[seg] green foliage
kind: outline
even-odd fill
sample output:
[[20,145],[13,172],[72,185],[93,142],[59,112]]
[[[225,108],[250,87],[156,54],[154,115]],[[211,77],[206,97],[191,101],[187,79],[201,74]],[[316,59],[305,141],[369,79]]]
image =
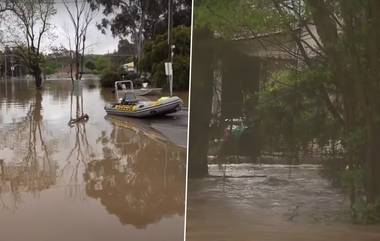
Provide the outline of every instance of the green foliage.
[[[55,74],[58,70],[60,66],[59,61],[58,63],[56,59],[49,58],[48,56],[42,55],[40,57],[40,63],[42,72],[46,75],[50,75]],[[19,51],[22,51],[27,49],[22,49],[24,50],[19,49]]]
[[273,151],[278,151],[284,148],[295,151],[311,142],[316,142],[322,146],[326,145],[328,141],[337,139],[342,130],[337,121],[329,112],[325,106],[324,101],[318,91],[317,87],[324,78],[325,73],[323,69],[309,70],[311,71],[299,72],[291,70],[282,71],[275,73],[269,81],[257,94],[258,99],[256,119],[259,123],[262,134],[261,138],[264,148],[266,147]]
[[189,60],[189,56],[187,55],[178,55],[180,56],[175,56],[174,59],[173,72],[175,73],[174,78],[173,88],[175,89],[182,90],[187,90],[189,87]]
[[372,202],[368,202],[364,194],[365,193],[365,189],[367,177],[367,173],[364,169],[356,167],[354,168],[346,169],[340,172],[340,180],[341,184],[348,192],[352,194],[352,205],[351,203],[352,214],[354,221],[358,223],[380,223],[380,199],[376,199],[376,200]]
[[104,56],[96,56],[95,61],[95,65],[96,67],[95,72],[99,74],[100,73],[102,73],[105,69],[110,67],[111,66],[111,62],[110,59]]
[[101,75],[100,82],[102,87],[113,87],[115,82],[116,81],[120,81],[121,79],[121,77],[118,71],[114,69],[110,68],[108,68],[104,70]]
[[272,32],[278,30],[281,23],[281,17],[274,9],[272,1],[260,0],[200,0],[195,1],[194,24],[196,28],[208,28],[225,38],[248,36],[252,36],[257,33]]
[[365,180],[365,172],[363,169],[359,168],[356,168],[352,169],[348,169],[341,171],[340,176],[341,185],[346,188],[349,189],[354,188],[352,189],[359,190],[363,189]]
[[47,63],[42,66],[43,70],[44,73],[48,75],[55,74],[57,71],[59,67],[59,65],[55,63]]
[[[108,31],[109,26],[113,34],[113,35],[122,37],[129,36],[136,38],[138,30],[141,26],[142,30],[141,33],[143,34],[145,39],[151,39],[158,33],[166,32],[166,26],[165,24],[166,20],[162,21],[162,17],[167,15],[167,0],[148,0],[120,1],[98,0],[88,0],[93,8],[103,11],[104,15],[108,17],[101,20],[101,23],[96,26],[103,32]],[[190,26],[191,20],[192,0],[176,0],[175,3],[177,7],[174,8],[173,15],[173,23],[174,27],[181,25]],[[141,13],[144,13],[144,21],[141,21]]]
[[[156,86],[167,86],[167,79],[165,72],[164,63],[168,61],[168,55],[167,34],[163,34],[158,36],[152,41],[146,41],[144,48],[144,58],[141,60],[140,65],[141,70],[152,74],[152,84]],[[173,43],[176,47],[174,52],[173,69],[174,76],[173,85],[173,89],[188,89],[189,79],[190,41],[190,27],[182,27],[173,28]]]
[[91,61],[87,61],[85,65],[86,68],[92,71],[94,71],[96,68],[97,67],[95,63]]
[[352,207],[352,210],[355,222],[360,223],[367,223],[371,224],[380,222],[380,200],[376,200],[375,202],[371,202],[371,203],[367,202],[363,199],[360,199],[355,202]]

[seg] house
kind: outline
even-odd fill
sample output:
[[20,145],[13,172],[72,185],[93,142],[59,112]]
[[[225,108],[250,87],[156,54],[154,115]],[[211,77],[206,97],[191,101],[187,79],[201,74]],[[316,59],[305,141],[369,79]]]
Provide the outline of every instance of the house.
[[[311,59],[321,55],[319,39],[316,29],[314,25],[308,25],[303,28],[297,28],[291,31],[286,32],[282,31],[252,35],[237,36],[231,40],[222,42],[219,53],[219,59],[218,68],[215,72],[215,77],[213,103],[212,111],[213,115],[223,119],[230,118],[238,118],[242,116],[242,107],[247,100],[264,85],[273,73],[282,69],[292,67],[301,68],[304,63],[304,54]],[[303,53],[296,41],[300,42],[305,52]]]

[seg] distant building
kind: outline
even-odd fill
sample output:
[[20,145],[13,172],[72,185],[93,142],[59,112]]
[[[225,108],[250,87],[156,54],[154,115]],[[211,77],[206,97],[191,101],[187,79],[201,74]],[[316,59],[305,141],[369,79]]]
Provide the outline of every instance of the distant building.
[[128,74],[136,74],[137,72],[137,70],[134,64],[134,62],[130,62],[122,65],[124,71]]

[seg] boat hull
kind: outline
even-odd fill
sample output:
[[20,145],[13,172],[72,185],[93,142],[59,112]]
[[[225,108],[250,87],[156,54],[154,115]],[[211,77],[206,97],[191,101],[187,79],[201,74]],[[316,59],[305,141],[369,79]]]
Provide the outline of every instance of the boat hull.
[[173,99],[163,103],[153,106],[148,106],[145,108],[133,111],[125,111],[127,110],[122,111],[117,109],[113,106],[107,106],[105,107],[105,111],[110,115],[126,116],[129,117],[144,118],[168,114],[176,112],[180,110],[182,106],[182,101],[179,97],[173,98],[172,96]]

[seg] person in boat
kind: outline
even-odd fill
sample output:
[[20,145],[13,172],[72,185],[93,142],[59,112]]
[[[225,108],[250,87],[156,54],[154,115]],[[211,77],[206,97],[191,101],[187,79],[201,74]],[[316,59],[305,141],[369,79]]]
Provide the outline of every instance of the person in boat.
[[127,92],[123,98],[121,99],[120,103],[124,105],[133,105],[137,103],[138,101],[134,93],[130,92]]

